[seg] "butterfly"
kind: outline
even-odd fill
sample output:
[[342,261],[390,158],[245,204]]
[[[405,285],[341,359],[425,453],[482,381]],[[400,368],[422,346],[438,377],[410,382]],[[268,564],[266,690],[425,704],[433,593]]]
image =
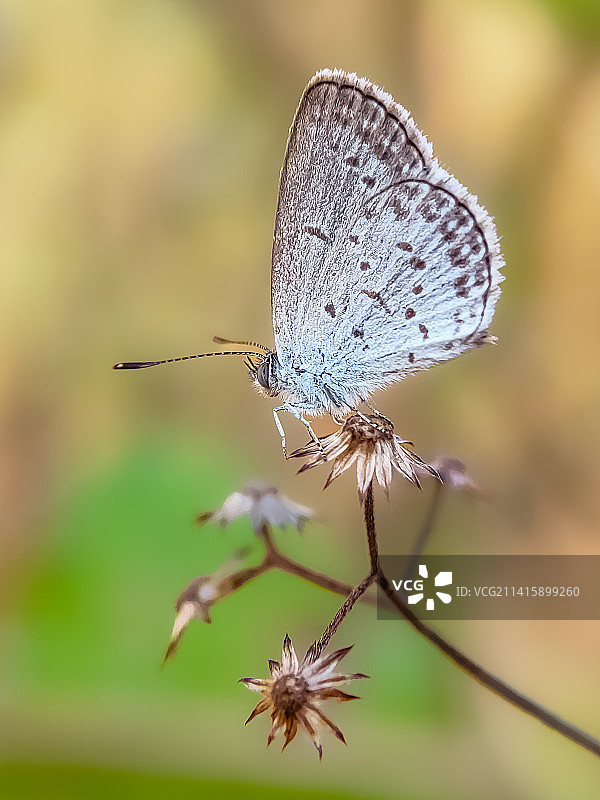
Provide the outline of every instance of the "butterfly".
[[314,440],[318,440],[305,416],[332,415],[334,419],[354,411],[380,389],[494,339],[487,334],[500,292],[502,257],[494,221],[473,195],[437,162],[428,141],[406,110],[381,88],[354,73],[325,69],[316,73],[306,86],[291,127],[281,174],[272,253],[271,295],[275,348],[215,336],[216,342],[252,346],[256,350],[203,354],[156,362],[131,362],[114,365],[123,370],[212,355],[243,355],[255,385],[269,396],[283,399],[273,412],[286,454],[284,431],[278,416],[281,411],[290,412],[306,426]]

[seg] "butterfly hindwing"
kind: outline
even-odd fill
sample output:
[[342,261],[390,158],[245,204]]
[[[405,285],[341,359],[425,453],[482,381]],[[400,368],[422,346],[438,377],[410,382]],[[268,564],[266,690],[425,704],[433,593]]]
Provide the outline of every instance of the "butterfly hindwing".
[[[335,308],[336,315],[327,346],[332,361],[350,359],[369,380],[387,382],[453,357],[482,342],[491,320],[499,291],[491,252],[483,228],[467,205],[448,189],[421,179],[407,179],[383,191],[367,202],[349,232],[345,246],[332,255],[330,264],[325,265],[312,297],[321,296]],[[330,315],[326,311],[319,314],[323,319]]]

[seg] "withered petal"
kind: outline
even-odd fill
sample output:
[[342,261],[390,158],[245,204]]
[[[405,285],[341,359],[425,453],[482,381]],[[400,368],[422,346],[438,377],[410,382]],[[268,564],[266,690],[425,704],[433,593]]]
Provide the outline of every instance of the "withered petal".
[[270,699],[265,698],[259,702],[253,710],[248,718],[244,724],[247,725],[251,721],[257,716],[265,711],[270,707],[271,703]]
[[[277,716],[273,723],[272,727],[267,740],[267,748],[271,744],[279,730],[282,726],[283,720],[281,716]],[[275,711],[274,713],[272,716],[275,716]]]
[[355,451],[354,451],[340,457],[334,461],[332,470],[326,481],[324,488],[325,489],[341,474],[351,466],[357,458],[359,454]]
[[283,644],[282,653],[281,668],[283,673],[295,673],[298,669],[298,660],[291,640],[288,634],[286,633]]
[[272,685],[272,681],[262,679],[248,678],[241,678],[238,682],[246,685],[248,689],[259,692],[264,693],[265,690],[269,690]]
[[328,668],[333,666],[344,658],[353,647],[355,645],[351,645],[346,647],[341,648],[326,656],[324,656],[311,663],[303,662],[303,669],[310,670],[310,674],[317,676],[318,672],[323,672]]
[[310,705],[309,708],[316,713],[323,722],[335,735],[339,740],[346,744],[346,742],[342,732],[317,706]]
[[211,520],[214,515],[215,511],[206,511],[198,514],[195,521],[200,526],[202,526]]
[[351,673],[353,674],[336,675],[329,677],[325,676],[322,681],[316,680],[317,687],[321,688],[331,683],[344,682],[355,679],[368,678],[371,676],[361,673]]
[[295,737],[297,732],[298,724],[296,717],[290,717],[286,720],[285,733],[285,739],[284,743],[282,747],[282,752],[287,746]]
[[319,759],[322,760],[322,747],[320,743],[320,738],[317,733],[315,729],[308,719],[306,713],[298,712],[297,718],[305,728],[310,736],[317,751],[319,755]]
[[340,701],[347,701],[355,699],[360,699],[359,696],[349,694],[338,689],[323,687],[323,688],[314,690],[313,694],[315,698],[319,700],[332,699],[336,699]]

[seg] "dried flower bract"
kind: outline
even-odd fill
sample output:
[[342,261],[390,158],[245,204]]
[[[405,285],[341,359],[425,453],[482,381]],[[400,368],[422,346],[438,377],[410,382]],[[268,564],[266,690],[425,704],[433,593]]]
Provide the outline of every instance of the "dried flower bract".
[[239,680],[251,690],[264,695],[247,720],[246,724],[263,712],[271,709],[272,726],[266,745],[271,744],[279,730],[283,728],[285,739],[282,750],[295,738],[299,726],[303,727],[312,740],[321,759],[322,751],[318,730],[322,725],[333,732],[336,737],[345,743],[343,732],[322,712],[320,702],[327,699],[346,701],[359,698],[341,691],[338,687],[349,680],[369,677],[361,673],[343,675],[333,672],[336,665],[349,651],[350,646],[312,661],[307,655],[300,664],[290,639],[287,634],[283,643],[281,663],[269,660],[271,679],[264,680],[248,678]]
[[437,472],[404,445],[411,444],[395,434],[392,423],[383,417],[374,415],[365,415],[357,413],[347,418],[340,430],[306,446],[295,451],[291,456],[310,459],[298,472],[313,468],[324,461],[333,461],[333,467],[324,488],[355,462],[357,466],[357,476],[359,499],[363,502],[366,492],[374,477],[388,494],[393,472],[397,471],[417,486],[420,486],[417,471],[424,471],[437,478]]

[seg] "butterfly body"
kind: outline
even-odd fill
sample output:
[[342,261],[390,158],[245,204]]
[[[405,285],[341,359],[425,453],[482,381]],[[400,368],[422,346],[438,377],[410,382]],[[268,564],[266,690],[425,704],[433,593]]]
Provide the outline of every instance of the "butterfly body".
[[315,416],[327,413],[338,415],[350,412],[362,402],[368,400],[373,390],[373,384],[366,382],[361,371],[357,370],[354,375],[342,366],[337,359],[328,361],[325,353],[311,353],[309,358],[303,360],[301,356],[297,355],[282,363],[277,352],[271,351],[264,356],[255,376],[256,385],[271,397],[281,395],[287,404],[300,412]]

